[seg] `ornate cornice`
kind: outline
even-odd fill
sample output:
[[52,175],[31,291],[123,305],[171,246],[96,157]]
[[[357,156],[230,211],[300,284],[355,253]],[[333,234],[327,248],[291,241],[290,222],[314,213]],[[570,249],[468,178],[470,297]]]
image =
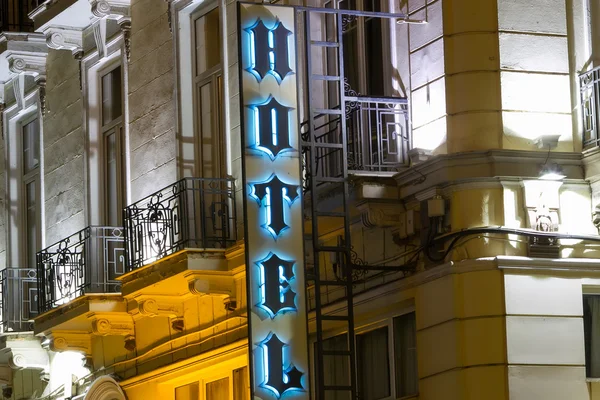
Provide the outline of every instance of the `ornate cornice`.
[[75,55],[83,50],[83,29],[68,27],[50,26],[43,31],[46,37],[46,42],[49,48],[57,50],[70,50],[74,56]]

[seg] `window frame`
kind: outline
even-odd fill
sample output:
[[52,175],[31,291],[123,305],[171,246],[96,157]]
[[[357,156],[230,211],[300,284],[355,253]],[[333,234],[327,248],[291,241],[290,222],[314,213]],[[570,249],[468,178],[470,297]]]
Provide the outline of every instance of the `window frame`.
[[[128,113],[127,85],[128,79],[127,62],[124,47],[124,39],[122,33],[104,43],[104,51],[100,52],[96,49],[85,55],[81,62],[81,66],[84,131],[86,144],[85,153],[86,181],[85,187],[86,195],[86,225],[103,226],[105,221],[104,188],[104,159],[101,153],[104,144],[103,140],[101,106],[102,92],[102,84],[101,79],[104,74],[119,65],[122,67],[121,72],[122,120],[126,122]],[[123,180],[122,188],[123,192],[122,198],[125,206],[130,200],[130,181],[129,139],[128,124],[122,123],[122,135],[123,156],[121,176]],[[98,22],[105,23],[105,19]]]
[[[36,238],[35,251],[36,253],[42,249],[42,226],[41,207],[42,198],[41,193],[42,187],[41,183],[42,155],[42,132],[41,119],[37,112],[32,112],[17,121],[16,142],[19,162],[18,171],[18,180],[19,184],[18,195],[18,200],[20,211],[20,221],[21,229],[19,229],[19,255],[21,267],[35,269],[38,265],[28,265],[29,257],[28,251],[29,243],[28,221],[27,186],[34,182],[35,194],[35,212]],[[25,126],[37,120],[39,155],[40,158],[38,166],[28,172],[25,172],[23,143]]]
[[[100,185],[102,195],[101,216],[102,225],[106,226],[110,226],[110,203],[108,200],[108,170],[107,166],[108,160],[108,138],[111,133],[115,134],[116,172],[116,187],[117,209],[122,210],[126,205],[126,189],[125,184],[126,180],[125,169],[125,144],[124,125],[125,103],[125,80],[123,64],[120,62],[112,62],[97,71],[97,75],[99,83],[98,99],[99,109],[99,139],[98,143],[102,143],[99,150],[100,158],[101,177],[102,181]],[[102,118],[104,109],[103,98],[103,78],[115,70],[120,68],[120,79],[121,89],[120,93],[121,109],[121,115],[104,125]],[[123,217],[122,212],[118,212],[116,218],[116,226],[122,226],[123,222]]]
[[[196,39],[196,20],[206,16],[215,9],[218,11],[219,31],[220,33],[222,26],[223,11],[218,2],[212,1],[200,6],[190,13],[190,37],[193,88],[192,92],[193,106],[194,147],[194,170],[193,174],[195,177],[218,178],[226,177],[227,165],[224,142],[226,138],[225,129],[225,91],[224,84],[225,80],[224,73],[223,55],[220,53],[220,63],[198,74]],[[218,109],[217,115],[213,112],[211,116],[211,129],[219,133],[214,142],[218,145],[218,149],[211,149],[211,155],[218,154],[219,159],[218,164],[219,172],[210,176],[206,176],[203,163],[204,157],[202,142],[202,115],[200,93],[201,88],[210,84],[211,95],[211,104],[216,104]]]
[[[390,357],[388,357],[388,362],[390,378],[390,396],[379,400],[395,400],[416,399],[419,395],[419,389],[418,368],[417,371],[417,393],[401,397],[398,397],[396,390],[396,374],[394,333],[394,318],[413,313],[417,314],[414,305],[403,309],[399,312],[386,315],[384,319],[380,319],[374,322],[365,324],[355,328],[354,332],[355,348],[357,351],[357,336],[363,334],[385,327],[388,329],[388,340],[387,344],[388,352],[392,352]],[[333,330],[324,333],[323,338],[325,340],[341,335],[347,334],[347,329],[341,330]],[[317,361],[316,360],[315,350],[316,338],[311,338],[309,349],[313,364]],[[315,382],[316,376],[314,376],[316,369],[314,365],[312,371],[312,382]],[[417,355],[418,353],[418,343],[417,345]]]

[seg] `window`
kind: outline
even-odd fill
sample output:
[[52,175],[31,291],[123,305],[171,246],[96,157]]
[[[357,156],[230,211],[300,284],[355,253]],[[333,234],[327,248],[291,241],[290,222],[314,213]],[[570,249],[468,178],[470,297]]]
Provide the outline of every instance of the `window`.
[[229,378],[223,378],[206,384],[206,400],[229,400]]
[[[356,348],[357,387],[359,399],[364,400],[373,400],[410,397],[418,394],[417,352],[416,347],[416,321],[414,311],[395,318],[382,326],[372,330],[355,334]],[[325,386],[350,386],[349,362],[346,356],[335,356],[329,355],[322,358],[325,375]],[[342,334],[324,340],[323,349],[329,351],[348,351],[348,334]],[[348,396],[348,391],[327,391],[327,400],[346,400]]]
[[198,382],[196,382],[183,386],[175,388],[175,400],[199,400],[199,386]]
[[583,295],[584,336],[585,344],[585,354],[586,376],[589,378],[600,378],[600,295]]
[[213,9],[202,15],[193,19],[194,38],[193,43],[194,55],[194,84],[195,90],[194,101],[195,105],[196,157],[196,176],[210,178],[219,178],[224,176],[226,169],[224,165],[223,104],[223,89],[221,47],[220,13],[218,7]]
[[123,155],[124,151],[122,114],[123,113],[121,67],[118,66],[101,77],[101,129],[102,133],[104,190],[104,224],[111,226],[122,226],[122,215],[121,211],[124,206],[124,181],[123,176],[124,166]]
[[356,353],[358,393],[360,398],[366,400],[375,400],[388,398],[391,394],[390,381],[390,369],[388,345],[388,327],[384,327],[362,334],[356,335]]
[[25,257],[26,267],[31,268],[36,268],[36,253],[40,242],[39,233],[40,209],[39,205],[40,189],[40,175],[39,171],[40,161],[40,138],[39,121],[37,118],[22,125],[22,169],[23,173],[22,180],[24,219],[24,225],[25,229],[21,236],[24,244],[23,249]]
[[403,397],[418,394],[418,388],[417,356],[416,349],[416,322],[415,311],[393,319],[394,339],[394,355],[395,375],[396,397]]
[[233,400],[249,400],[250,394],[250,388],[248,370],[247,366],[233,371]]

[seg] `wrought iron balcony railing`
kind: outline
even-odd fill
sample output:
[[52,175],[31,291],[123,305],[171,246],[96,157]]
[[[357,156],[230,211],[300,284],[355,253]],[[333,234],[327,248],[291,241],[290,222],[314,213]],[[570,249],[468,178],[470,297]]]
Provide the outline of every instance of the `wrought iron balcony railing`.
[[122,227],[88,227],[61,241],[37,253],[37,277],[39,290],[38,305],[40,314],[85,294],[92,293],[111,293],[120,291],[120,284],[115,278],[125,273],[125,242]]
[[580,83],[583,123],[584,130],[583,137],[583,144],[584,148],[600,145],[600,66],[590,71],[584,73],[579,76]]
[[2,332],[20,332],[33,330],[32,323],[32,319],[38,315],[38,287],[36,269],[28,269],[8,268],[0,271],[0,292]]
[[33,32],[33,22],[27,15],[40,5],[45,0],[0,0],[0,30],[4,32],[8,31],[13,32]]
[[[314,124],[315,139],[317,143],[328,143],[333,144],[342,142],[341,135],[345,134],[347,164],[348,172],[393,172],[408,164],[408,151],[410,147],[410,139],[408,125],[408,99],[395,97],[381,98],[353,95],[346,97],[345,111],[344,116],[346,124],[342,124],[341,117],[332,118],[331,114],[323,114],[316,117]],[[305,147],[303,161],[305,191],[309,186],[311,177],[328,176],[341,176],[343,171],[343,149],[322,147],[317,149],[316,160],[316,170],[312,172],[308,161],[310,156],[310,149]],[[306,125],[307,121],[302,124],[303,134],[303,140],[308,140]]]
[[127,247],[127,265],[130,271],[186,248],[211,249],[228,247],[236,242],[236,213],[234,179],[191,178],[185,178],[125,208],[124,213]]

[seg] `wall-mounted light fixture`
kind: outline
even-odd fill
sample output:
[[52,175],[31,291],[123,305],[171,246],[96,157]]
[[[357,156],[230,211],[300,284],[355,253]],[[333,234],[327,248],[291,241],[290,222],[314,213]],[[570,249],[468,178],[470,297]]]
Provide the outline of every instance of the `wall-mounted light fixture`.
[[556,181],[564,179],[566,177],[561,166],[557,164],[549,164],[545,163],[540,171],[539,179],[544,180],[549,180]]
[[544,163],[541,167],[539,175],[539,180],[547,180],[556,181],[564,179],[566,176],[561,166],[555,163],[548,163],[550,158],[550,154],[551,150],[557,147],[560,135],[543,135],[535,139],[534,143],[541,149],[548,149],[548,153]]

